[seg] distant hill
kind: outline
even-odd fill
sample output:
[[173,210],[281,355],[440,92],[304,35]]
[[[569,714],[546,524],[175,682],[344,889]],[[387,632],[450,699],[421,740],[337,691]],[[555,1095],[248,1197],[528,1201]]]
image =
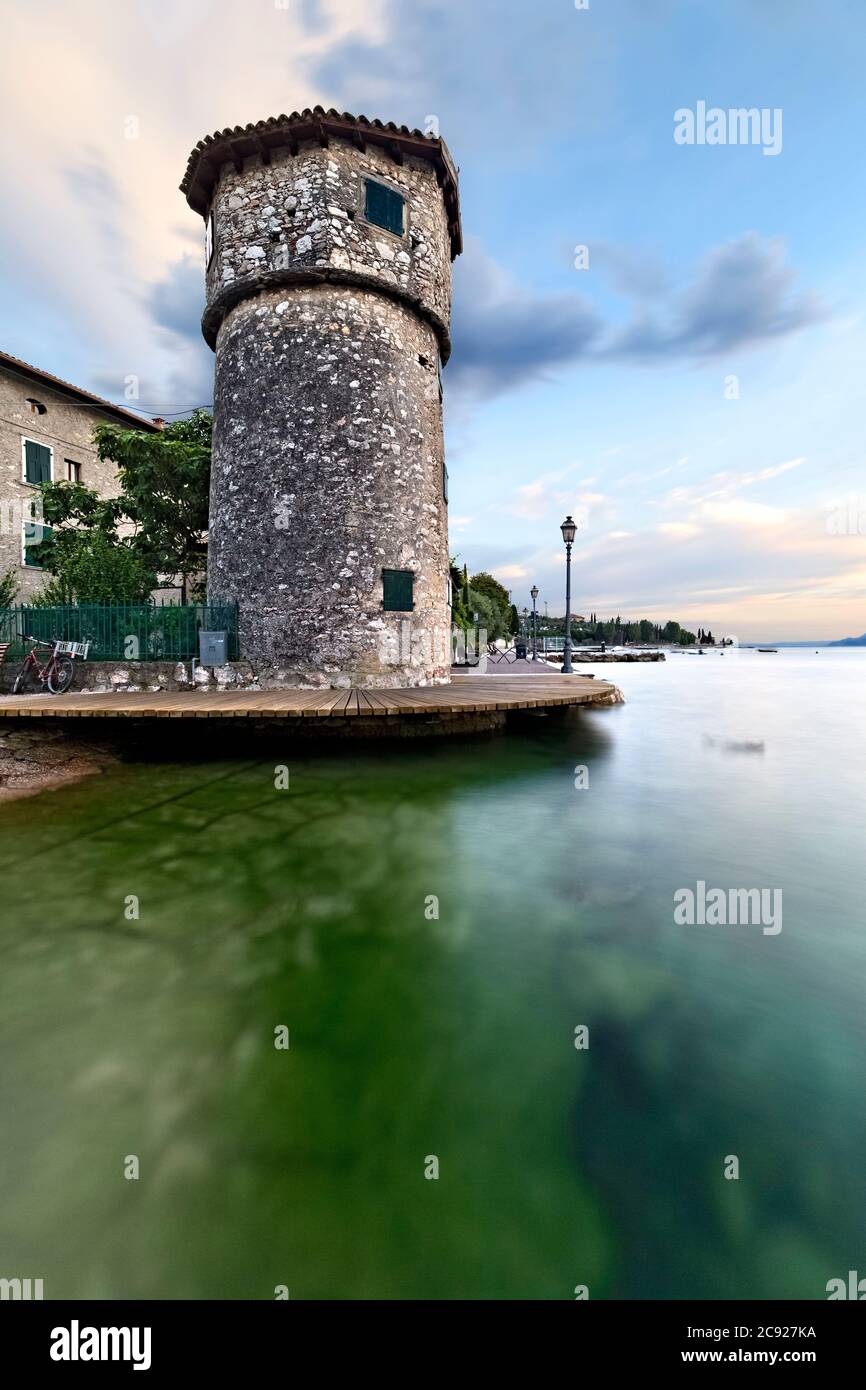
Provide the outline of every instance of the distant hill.
[[866,632],[858,637],[849,637],[826,644],[833,647],[866,647]]

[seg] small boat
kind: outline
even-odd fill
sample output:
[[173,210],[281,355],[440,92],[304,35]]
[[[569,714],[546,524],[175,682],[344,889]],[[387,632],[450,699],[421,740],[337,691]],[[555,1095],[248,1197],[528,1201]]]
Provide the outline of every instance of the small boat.
[[757,650],[762,653],[777,653],[778,649],[772,648],[758,648]]

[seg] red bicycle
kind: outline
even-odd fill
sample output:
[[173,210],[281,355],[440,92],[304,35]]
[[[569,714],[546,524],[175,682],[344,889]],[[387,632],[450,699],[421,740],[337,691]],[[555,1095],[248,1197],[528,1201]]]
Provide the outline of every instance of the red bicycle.
[[[21,694],[34,676],[52,693],[60,694],[69,689],[75,677],[75,656],[86,658],[91,642],[77,643],[58,639],[48,642],[30,636],[23,639],[35,643],[26,657],[13,685],[12,694]],[[43,667],[35,653],[39,647],[50,649],[50,656]]]

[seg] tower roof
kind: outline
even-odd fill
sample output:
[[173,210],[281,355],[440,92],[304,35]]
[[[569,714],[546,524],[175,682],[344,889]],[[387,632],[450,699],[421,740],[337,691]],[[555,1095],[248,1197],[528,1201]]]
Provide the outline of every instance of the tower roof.
[[180,188],[195,211],[206,216],[222,164],[231,161],[240,172],[244,158],[257,155],[269,164],[272,150],[283,145],[295,154],[302,141],[314,140],[326,147],[332,137],[348,140],[362,150],[369,144],[380,146],[399,164],[408,155],[425,160],[434,167],[447,212],[452,259],[462,252],[462,241],[457,170],[444,140],[415,129],[330,110],[317,107],[215,132],[204,137],[192,150]]

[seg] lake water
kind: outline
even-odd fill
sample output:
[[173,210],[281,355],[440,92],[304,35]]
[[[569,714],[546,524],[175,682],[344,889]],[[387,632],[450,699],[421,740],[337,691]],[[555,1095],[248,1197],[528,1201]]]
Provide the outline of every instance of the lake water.
[[[4,894],[0,980],[0,1276],[44,1278],[46,1298],[271,1298],[281,1284],[296,1298],[571,1298],[580,1284],[595,1298],[824,1298],[827,1280],[866,1268],[866,997],[864,703],[866,652],[675,654],[664,664],[614,667],[628,702],[520,736],[464,744],[288,753],[289,790],[274,789],[274,761],[221,762],[216,731],[212,765],[122,767],[76,786],[0,808]],[[709,887],[781,889],[784,927],[675,925],[673,894],[700,881]],[[289,1028],[289,1050],[273,1046],[280,1025]],[[138,1180],[123,1177],[129,1155],[139,1160]],[[579,1027],[588,1027],[589,1048],[574,1048]],[[575,789],[575,768],[583,766],[590,785]]]

